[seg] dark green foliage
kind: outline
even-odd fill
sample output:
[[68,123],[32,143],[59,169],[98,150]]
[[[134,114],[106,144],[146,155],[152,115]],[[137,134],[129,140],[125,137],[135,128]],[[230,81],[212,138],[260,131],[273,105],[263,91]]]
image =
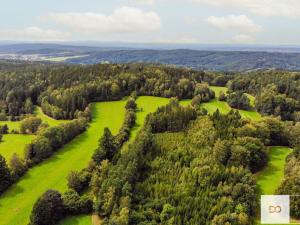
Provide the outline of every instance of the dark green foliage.
[[218,97],[219,101],[227,101],[227,97],[225,93],[221,91],[220,91],[219,95],[219,99]]
[[249,73],[245,76],[244,74],[235,76],[233,80],[228,83],[230,83],[229,88],[233,91],[241,91],[251,93],[256,96],[255,105],[259,112],[266,115],[273,115],[280,116],[284,120],[290,120],[295,119],[296,112],[300,111],[299,107],[300,95],[299,85],[300,87],[299,73],[292,73],[284,71],[261,71]]
[[133,91],[138,95],[149,95],[167,97],[177,97],[180,99],[188,99],[194,96],[196,84],[203,82],[209,82],[213,79],[214,75],[200,71],[195,71],[188,69],[165,66],[151,66],[139,64],[125,65],[102,65],[101,64],[88,66],[72,65],[38,65],[30,67],[23,66],[23,69],[16,68],[11,71],[4,71],[0,73],[0,100],[4,101],[0,106],[5,119],[6,114],[15,118],[21,115],[32,111],[32,104],[39,104],[47,115],[57,119],[73,119],[79,111],[84,111],[90,102],[110,100],[117,100],[130,95]]
[[210,117],[213,122],[216,132],[216,137],[222,139],[230,139],[236,136],[236,128],[242,127],[244,125],[244,121],[241,120],[241,116],[238,111],[231,110],[228,114],[224,115],[222,115],[218,110]]
[[127,102],[125,107],[127,111],[128,110],[136,110],[137,106],[136,101],[135,103],[135,99],[131,98],[129,98]]
[[228,75],[219,75],[215,77],[211,82],[212,85],[215,86],[223,87],[226,86],[227,82],[233,78],[232,76]]
[[79,193],[83,191],[86,187],[87,188],[91,179],[91,173],[85,170],[83,170],[79,172],[77,171],[71,171],[67,178],[68,182],[68,186],[69,188],[74,190]]
[[91,213],[93,209],[93,201],[87,197],[85,196],[79,196],[79,195],[76,191],[72,190],[70,190],[62,195],[63,203],[65,209],[65,213],[68,215],[72,215],[85,214]]
[[42,122],[43,121],[39,118],[35,117],[29,117],[22,120],[20,127],[20,132],[24,134],[31,134],[36,133],[38,129]]
[[167,105],[159,108],[155,113],[151,114],[147,117],[146,124],[150,126],[153,133],[156,133],[168,131],[175,132],[180,131],[185,128],[186,128],[190,121],[195,120],[197,116],[197,113],[195,109],[191,107],[186,107],[180,106],[179,102],[175,99],[171,99],[170,103]]
[[33,208],[31,213],[30,220],[30,225],[54,225],[63,217],[64,213],[64,207],[62,198],[60,193],[56,191],[52,190],[48,190],[38,199]]
[[5,123],[4,125],[0,126],[0,134],[8,134],[8,127]]
[[300,146],[299,146],[294,149],[294,150],[292,154],[288,157],[287,162],[285,168],[285,178],[276,192],[276,194],[283,195],[291,195],[290,212],[291,216],[295,218],[300,219],[300,200],[298,196],[300,195],[300,179],[299,181],[300,173]]
[[12,172],[12,175],[16,180],[26,173],[27,169],[28,169],[26,164],[24,160],[19,157],[15,152],[11,157],[9,165]]
[[209,88],[208,84],[204,83],[197,83],[195,87],[194,96],[198,96],[199,100],[199,102],[209,102],[210,100],[215,98],[215,92]]
[[11,184],[12,183],[12,179],[10,171],[7,166],[5,158],[1,155],[0,156],[0,193],[3,193]]
[[41,136],[39,136],[34,140],[30,144],[26,146],[25,153],[25,159],[30,162],[28,163],[31,165],[37,164],[38,163],[52,155],[53,151],[51,146],[50,143],[49,139],[46,139],[48,138]]
[[227,102],[232,108],[239,109],[249,110],[251,108],[250,104],[250,100],[249,99],[244,93],[240,92],[233,92],[227,95]]
[[103,135],[100,140],[99,142],[99,146],[96,150],[93,156],[93,160],[98,164],[100,164],[102,160],[107,159],[111,160],[113,157],[117,149],[115,139],[115,137],[113,136],[108,128],[105,128],[104,131]]
[[132,193],[132,186],[139,177],[139,173],[145,169],[146,156],[149,149],[153,148],[152,143],[152,136],[148,129],[142,129],[139,133],[133,143],[129,145],[127,152],[121,155],[121,156],[115,165],[107,164],[107,161],[103,161],[98,171],[93,179],[93,188],[96,193],[97,198],[96,203],[96,209],[99,214],[108,218],[110,222],[120,224],[121,220],[123,224],[127,224],[129,219],[128,214],[128,210],[130,209]]

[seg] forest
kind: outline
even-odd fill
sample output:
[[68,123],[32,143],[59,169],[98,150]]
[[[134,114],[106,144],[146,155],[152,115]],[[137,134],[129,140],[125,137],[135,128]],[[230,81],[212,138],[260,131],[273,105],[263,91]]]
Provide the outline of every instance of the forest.
[[[250,225],[259,222],[260,194],[282,194],[299,195],[300,141],[300,73],[275,70],[235,73],[208,72],[157,64],[112,64],[74,65],[10,62],[0,62],[0,141],[0,173],[0,215],[4,218],[0,224],[40,225],[69,224],[113,225],[156,224]],[[283,165],[282,176],[274,193],[265,193],[259,185],[260,177],[272,162],[271,152],[274,146],[292,149],[282,161]],[[21,155],[15,153],[9,158],[1,155],[1,145],[6,144],[8,138],[32,137],[29,143],[24,144]],[[300,200],[294,197],[291,204],[291,215],[294,220],[300,220]],[[49,178],[48,186],[38,181],[31,181],[37,186],[27,187],[26,183],[36,176]],[[56,180],[59,184],[50,183],[52,173],[60,173],[64,176]],[[27,197],[26,208],[11,206],[18,200],[22,206],[22,197]],[[49,167],[54,162],[65,162],[70,168],[62,164]],[[26,189],[32,189],[31,195],[26,196]],[[43,115],[37,114],[37,107]]]

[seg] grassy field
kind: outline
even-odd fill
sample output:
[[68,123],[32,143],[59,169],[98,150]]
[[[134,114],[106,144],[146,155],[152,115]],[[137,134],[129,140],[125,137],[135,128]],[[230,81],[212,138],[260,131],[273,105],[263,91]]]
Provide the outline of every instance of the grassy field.
[[[269,160],[270,160],[267,166],[264,170],[257,174],[257,184],[261,195],[270,195],[274,194],[276,190],[279,186],[284,177],[284,169],[286,157],[292,152],[292,149],[285,147],[281,147],[277,146],[279,147],[271,147],[269,150]],[[256,222],[257,225],[261,225],[258,219]]]
[[257,179],[257,184],[259,188],[262,195],[270,195],[274,194],[284,176],[284,172],[285,160],[288,155],[292,152],[292,149],[285,147],[271,147],[269,150],[269,160],[270,160],[267,166],[263,171],[258,174]]
[[24,151],[25,145],[29,144],[34,139],[35,135],[31,135],[13,134],[8,134],[3,136],[3,140],[0,144],[0,154],[8,161],[9,161],[13,153],[17,153],[20,157],[23,157],[24,155]]
[[220,87],[214,86],[210,86],[210,89],[214,91],[217,99],[220,95],[221,90],[225,95],[227,93],[228,89],[227,87]]
[[93,106],[93,119],[87,131],[77,137],[72,141],[66,145],[53,156],[49,159],[31,169],[24,177],[0,197],[0,213],[1,217],[0,222],[1,225],[24,225],[28,224],[31,211],[34,203],[46,190],[51,189],[62,191],[67,190],[67,183],[66,178],[71,170],[79,170],[86,167],[94,151],[98,145],[98,140],[102,135],[104,127],[109,127],[114,134],[116,134],[120,128],[123,122],[125,113],[125,105],[126,101],[118,101],[112,102],[95,103]]
[[[146,117],[149,113],[155,112],[158,107],[168,104],[169,100],[169,99],[165,98],[146,96],[142,96],[138,98],[136,102],[139,110],[136,114],[136,124],[131,131],[130,138],[128,142],[123,146],[123,149],[126,149],[128,145],[136,136],[138,132],[143,125]],[[91,225],[92,223],[92,217],[89,215],[82,215],[78,216],[75,216],[69,217],[64,220],[60,222],[60,225]]]

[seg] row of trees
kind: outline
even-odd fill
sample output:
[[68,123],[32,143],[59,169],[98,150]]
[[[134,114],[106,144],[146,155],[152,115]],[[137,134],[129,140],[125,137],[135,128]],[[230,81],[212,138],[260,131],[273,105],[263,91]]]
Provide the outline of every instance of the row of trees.
[[[115,164],[119,162],[120,152],[121,147],[129,138],[131,128],[135,125],[135,121],[136,117],[135,114],[137,107],[135,100],[135,94],[134,96],[129,98],[125,106],[126,110],[125,118],[122,126],[116,136],[112,135],[109,129],[105,127],[103,135],[99,141],[99,147],[94,151],[93,160],[88,167],[80,171],[71,171],[67,178],[69,191],[61,195],[58,191],[49,190],[43,194],[40,199],[36,202],[31,215],[31,225],[56,224],[61,219],[66,216],[90,213],[93,209],[93,201],[85,195],[80,196],[90,185],[94,190],[94,194],[97,186],[97,182],[99,178],[98,172],[102,164],[108,163]],[[43,209],[47,207],[47,211]]]

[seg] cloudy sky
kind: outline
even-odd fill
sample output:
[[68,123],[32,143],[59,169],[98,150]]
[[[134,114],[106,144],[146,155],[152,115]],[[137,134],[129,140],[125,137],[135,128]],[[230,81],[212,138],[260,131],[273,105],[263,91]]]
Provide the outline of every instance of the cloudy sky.
[[84,41],[88,40],[103,41],[154,43],[190,43],[213,44],[279,44],[300,45],[300,0],[106,0],[45,0],[41,1],[33,0],[22,1],[18,0],[10,0],[1,3],[0,14],[0,40],[35,41]]

